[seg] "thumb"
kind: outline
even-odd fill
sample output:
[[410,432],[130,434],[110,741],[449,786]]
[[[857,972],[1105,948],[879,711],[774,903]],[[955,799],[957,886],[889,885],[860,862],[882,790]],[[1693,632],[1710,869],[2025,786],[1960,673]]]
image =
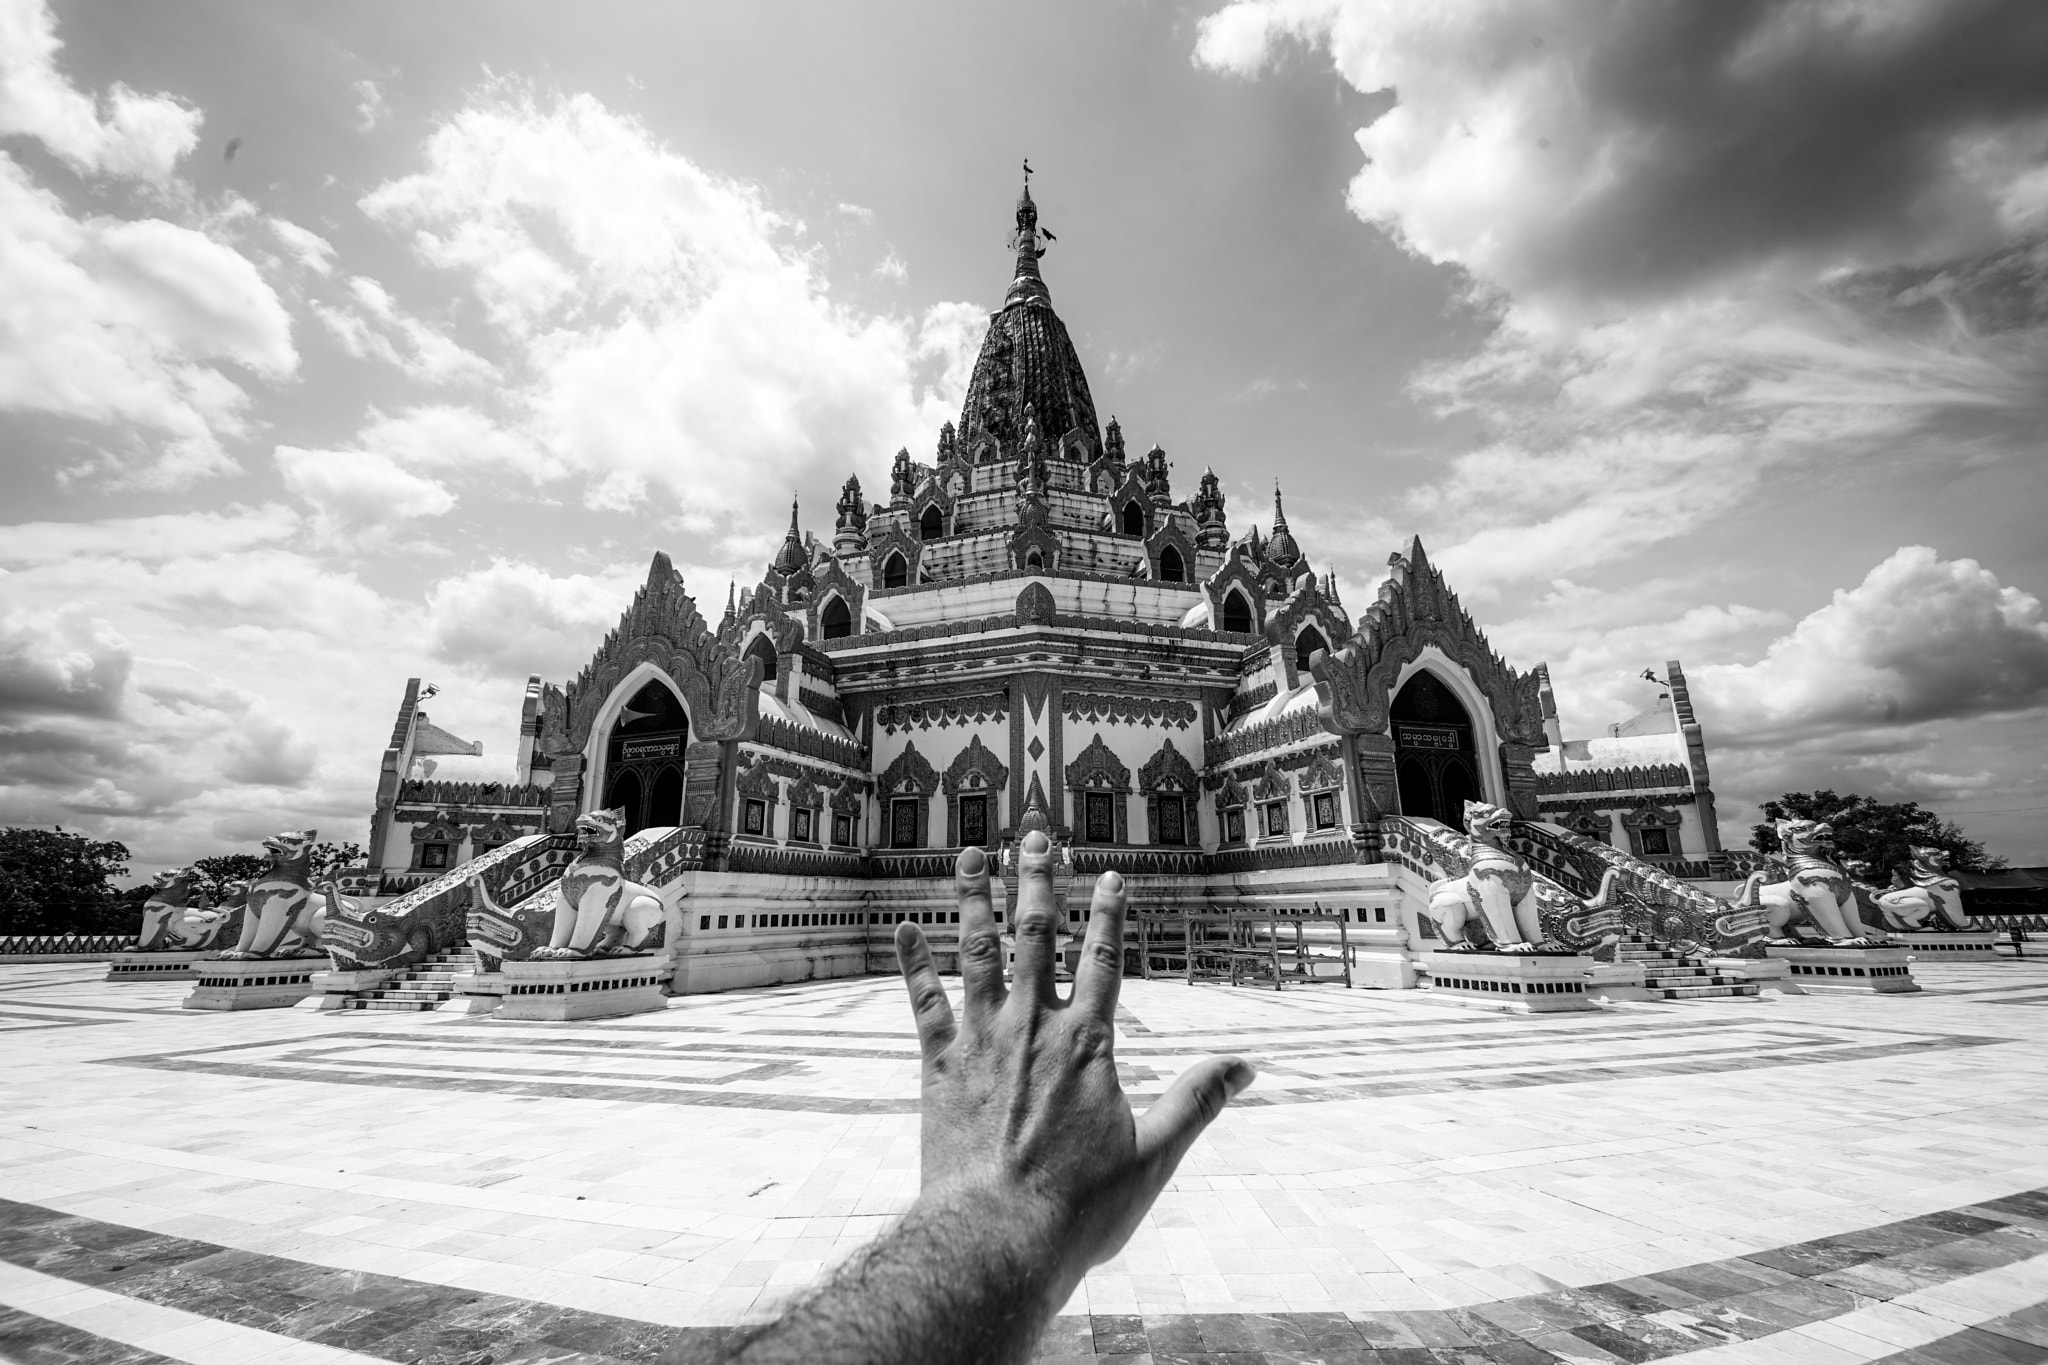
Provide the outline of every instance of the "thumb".
[[1184,1071],[1161,1097],[1136,1121],[1136,1142],[1140,1160],[1155,1166],[1160,1181],[1169,1177],[1193,1142],[1233,1099],[1250,1085],[1257,1074],[1250,1063],[1239,1057],[1210,1058]]

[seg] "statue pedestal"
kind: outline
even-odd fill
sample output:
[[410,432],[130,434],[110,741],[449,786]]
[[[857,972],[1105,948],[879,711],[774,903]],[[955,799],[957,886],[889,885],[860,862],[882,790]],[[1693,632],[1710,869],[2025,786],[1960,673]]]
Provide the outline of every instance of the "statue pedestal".
[[393,969],[315,971],[311,984],[311,993],[296,1003],[295,1008],[320,1012],[340,1011],[349,999],[364,992],[389,986],[399,973]]
[[455,973],[451,979],[452,995],[436,1007],[436,1012],[469,1015],[486,1015],[498,1011],[505,994],[504,978],[501,972],[479,972]]
[[1747,983],[1757,985],[1761,990],[1790,995],[1804,994],[1802,987],[1793,980],[1789,962],[1774,958],[1715,957],[1707,960],[1708,969],[1715,975],[1733,977]]
[[1889,941],[1892,945],[1902,947],[1915,958],[1931,963],[1952,961],[1965,962],[2002,960],[1996,950],[1999,934],[1989,930],[1979,931],[1918,931],[1891,934]]
[[1787,963],[1791,982],[1811,994],[1852,994],[1909,993],[1921,990],[1911,975],[1907,950],[1900,947],[1844,947],[1766,946],[1768,957]]
[[505,994],[493,1017],[503,1020],[558,1021],[615,1016],[664,1009],[668,1001],[663,991],[671,971],[665,953],[573,960],[506,961],[500,974]]
[[1590,1011],[1599,1007],[1586,996],[1588,972],[1596,965],[1588,957],[1572,954],[1523,954],[1435,951],[1426,955],[1431,994],[1451,1001],[1520,1013],[1540,1013]]
[[191,977],[195,963],[212,959],[218,950],[194,950],[190,951],[136,951],[116,953],[111,959],[105,981],[119,983],[164,980],[179,980]]
[[183,1008],[226,1011],[291,1007],[313,992],[312,976],[332,966],[326,955],[287,958],[242,960],[210,960],[194,971],[198,982],[182,1003]]
[[1642,962],[1624,962],[1608,963],[1592,962],[1586,975],[1585,987],[1588,998],[1599,1003],[1650,1001],[1656,998],[1649,988],[1647,969]]

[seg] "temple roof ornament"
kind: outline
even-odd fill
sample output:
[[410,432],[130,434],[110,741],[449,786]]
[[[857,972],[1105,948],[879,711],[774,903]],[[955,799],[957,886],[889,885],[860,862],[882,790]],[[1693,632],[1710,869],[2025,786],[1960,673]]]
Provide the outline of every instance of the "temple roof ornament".
[[798,524],[798,499],[793,495],[790,523],[784,540],[771,565],[774,571],[785,576],[794,574],[806,566],[807,560]]
[[1289,529],[1285,518],[1280,484],[1276,478],[1275,484],[1273,532],[1266,544],[1266,558],[1281,565],[1291,566],[1299,561],[1301,557],[1299,549]]
[[1015,274],[1002,306],[993,316],[972,373],[955,439],[959,453],[975,463],[985,460],[984,448],[1013,449],[1022,436],[1028,418],[1035,419],[1048,450],[1063,458],[1090,459],[1103,449],[1102,435],[1086,377],[1065,326],[1054,312],[1039,267],[1041,230],[1027,183],[1016,209],[1016,230],[1011,240],[1016,254]]

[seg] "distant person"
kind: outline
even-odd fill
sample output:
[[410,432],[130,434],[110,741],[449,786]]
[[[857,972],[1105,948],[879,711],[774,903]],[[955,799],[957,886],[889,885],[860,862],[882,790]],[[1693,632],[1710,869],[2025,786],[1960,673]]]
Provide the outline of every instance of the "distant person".
[[898,924],[895,942],[911,1001],[923,1057],[920,1193],[905,1217],[772,1323],[736,1334],[723,1358],[741,1365],[957,1365],[1028,1360],[1042,1331],[1091,1267],[1117,1254],[1197,1136],[1254,1077],[1252,1065],[1236,1057],[1209,1058],[1187,1070],[1143,1116],[1135,1117],[1119,1086],[1113,1059],[1113,1020],[1121,980],[1126,896],[1119,874],[1107,871],[1096,881],[1085,944],[1069,1002],[1058,999],[1052,974],[1059,912],[1051,882],[1051,847],[1044,833],[1031,832],[1021,848],[1014,984],[1006,989],[986,861],[980,849],[964,849],[956,866],[964,1016],[957,1021],[919,928]]

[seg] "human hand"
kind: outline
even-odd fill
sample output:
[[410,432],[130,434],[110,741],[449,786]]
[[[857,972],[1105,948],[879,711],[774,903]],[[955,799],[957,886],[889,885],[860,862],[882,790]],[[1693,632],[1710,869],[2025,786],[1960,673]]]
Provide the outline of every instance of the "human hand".
[[1040,1283],[1050,1312],[1066,1299],[1088,1268],[1114,1255],[1124,1245],[1195,1138],[1254,1077],[1252,1065],[1238,1057],[1210,1058],[1189,1069],[1141,1116],[1135,1117],[1118,1081],[1113,1058],[1113,1021],[1121,979],[1126,899],[1120,875],[1107,871],[1098,879],[1071,999],[1062,1002],[1054,987],[1054,957],[1060,912],[1052,887],[1050,841],[1033,831],[1020,850],[1014,985],[1006,987],[985,856],[976,847],[963,850],[956,867],[964,1015],[957,1021],[922,934],[914,923],[899,924],[895,941],[917,1025],[923,1060],[920,1207],[957,1216]]

